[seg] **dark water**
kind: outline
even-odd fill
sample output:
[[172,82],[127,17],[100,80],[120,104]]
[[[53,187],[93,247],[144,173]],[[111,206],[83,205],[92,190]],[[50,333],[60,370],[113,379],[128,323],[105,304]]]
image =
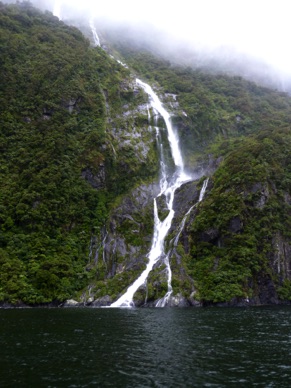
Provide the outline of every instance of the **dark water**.
[[0,310],[0,387],[156,387],[248,387],[252,386],[265,387],[291,387],[291,307],[277,308],[221,309],[212,308],[206,309],[138,309],[134,310],[120,309],[46,309]]

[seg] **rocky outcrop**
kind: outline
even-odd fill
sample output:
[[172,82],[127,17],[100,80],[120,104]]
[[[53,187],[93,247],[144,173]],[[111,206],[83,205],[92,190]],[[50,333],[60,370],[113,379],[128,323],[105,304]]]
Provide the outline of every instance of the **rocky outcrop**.
[[188,182],[184,184],[179,188],[176,190],[175,195],[173,206],[176,216],[177,217],[179,218],[188,211],[191,206],[197,202],[198,202],[200,190],[197,187],[197,182],[196,180],[194,181]]
[[64,308],[71,307],[78,307],[83,306],[83,303],[77,301],[73,299],[68,299],[70,300],[66,300],[62,305],[62,307],[66,307]]
[[92,302],[90,304],[89,303],[90,307],[97,307],[110,306],[113,301],[111,297],[109,295],[105,295],[105,296],[97,298]]
[[[154,217],[153,210],[153,201],[160,189],[157,184],[142,184],[124,197],[111,213],[106,229],[98,240],[100,244],[93,240],[94,248],[102,251],[102,260],[97,251],[90,255],[95,258],[95,266],[99,256],[106,268],[106,278],[112,282],[118,283],[118,291],[120,296],[124,291],[139,275],[147,262],[147,255],[150,250],[152,239]],[[167,291],[167,272],[162,260],[155,265],[147,280],[147,284],[139,289],[135,295],[134,300],[136,306],[153,306]],[[172,251],[170,258],[175,278],[180,282],[189,284],[188,296],[183,296],[179,292],[175,293],[169,298],[168,306],[184,307],[198,304],[193,297],[194,288],[192,279],[187,274],[180,256],[170,243],[166,243],[166,251]],[[181,226],[181,222],[191,206],[198,202],[200,191],[197,187],[197,182],[188,182],[180,187],[176,192],[174,204],[175,215],[170,232],[174,237]],[[95,307],[112,304],[111,295],[98,296],[100,290],[92,285],[90,293],[94,300],[89,305]],[[156,200],[160,217],[163,218],[163,213],[168,213],[165,198],[161,196]]]
[[214,245],[220,236],[220,233],[218,229],[214,228],[210,228],[201,233],[200,236],[201,241],[206,242],[213,243]]
[[272,239],[272,254],[269,255],[269,259],[270,265],[274,272],[278,277],[280,284],[285,280],[291,280],[291,242],[285,238],[278,232]]
[[270,196],[270,192],[267,184],[263,184],[259,182],[259,183],[254,184],[251,190],[251,192],[257,194],[258,197],[256,201],[255,202],[254,207],[259,209],[263,209],[267,201]]
[[158,187],[154,184],[147,185],[143,184],[137,188],[131,193],[125,197],[122,201],[112,212],[106,228],[107,232],[102,244],[103,254],[103,259],[106,264],[107,270],[107,277],[110,278],[128,271],[134,270],[140,271],[146,260],[146,254],[149,249],[151,241],[151,236],[153,228],[153,199],[157,194]]
[[75,97],[77,98],[72,98],[66,101],[63,101],[63,107],[67,109],[69,113],[73,113],[74,109],[75,110],[79,111],[78,103],[80,103],[81,99],[80,97]]
[[91,169],[87,168],[83,169],[81,174],[82,178],[86,180],[93,188],[97,189],[101,189],[105,188],[105,166],[102,162],[99,166],[99,169],[97,173],[95,174],[93,173]]

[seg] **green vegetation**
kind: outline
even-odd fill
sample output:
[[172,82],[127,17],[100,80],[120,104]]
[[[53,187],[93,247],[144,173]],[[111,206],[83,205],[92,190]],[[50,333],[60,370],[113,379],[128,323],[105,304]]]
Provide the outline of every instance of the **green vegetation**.
[[286,94],[257,85],[238,76],[229,76],[222,74],[215,75],[202,69],[193,69],[189,67],[177,66],[145,49],[136,48],[134,44],[122,41],[119,37],[107,31],[107,36],[113,47],[123,55],[124,61],[142,77],[153,85],[157,84],[163,88],[163,93],[171,93],[176,95],[180,107],[174,108],[175,116],[173,120],[179,130],[179,135],[184,153],[189,165],[193,166],[199,155],[203,155],[206,147],[213,143],[229,136],[245,136],[260,130],[283,127],[291,123],[291,100]]
[[149,150],[148,156],[141,162],[136,156],[133,148],[129,145],[118,152],[118,139],[112,138],[112,127],[129,132],[140,123],[132,117],[122,118],[123,106],[132,109],[145,100],[143,93],[134,97],[128,70],[121,66],[99,48],[93,50],[80,31],[61,22],[50,13],[42,13],[26,3],[6,7],[0,2],[0,68],[2,80],[0,88],[0,149],[0,189],[0,299],[14,303],[21,301],[31,304],[65,300],[86,285],[92,276],[85,268],[88,262],[90,240],[92,235],[97,235],[107,219],[111,206],[117,196],[127,191],[142,178],[146,178],[155,174],[155,157],[154,148]]
[[[203,302],[225,302],[237,298],[257,297],[262,291],[262,284],[269,281],[274,285],[276,294],[283,300],[290,299],[290,274],[283,270],[284,265],[289,266],[288,253],[280,252],[281,270],[275,269],[276,244],[274,242],[275,236],[279,236],[289,250],[290,243],[290,217],[291,167],[290,163],[291,137],[290,131],[291,113],[291,98],[287,95],[255,84],[237,76],[216,75],[200,70],[176,66],[146,50],[142,51],[129,44],[118,40],[111,36],[114,47],[122,53],[126,62],[152,84],[157,82],[166,93],[176,94],[179,106],[174,108],[175,114],[174,122],[178,125],[181,143],[189,168],[198,162],[205,164],[206,155],[211,155],[211,160],[224,159],[212,179],[213,188],[198,210],[197,216],[188,228],[190,247],[190,253],[181,252],[181,258],[197,289],[196,298]],[[174,292],[184,292],[181,275]]]
[[[100,48],[92,48],[80,31],[61,22],[50,13],[42,13],[27,3],[5,6],[0,1],[0,68],[2,79],[0,92],[0,301],[31,304],[58,302],[75,296],[80,299],[88,292],[88,284],[95,298],[109,295],[113,300],[135,279],[144,267],[153,222],[152,211],[146,199],[149,191],[135,192],[141,183],[149,183],[157,174],[158,165],[154,131],[148,130],[146,103],[147,97],[144,92],[135,90],[129,70],[120,65]],[[281,300],[291,299],[290,275],[286,268],[291,250],[291,171],[290,148],[291,99],[287,95],[258,86],[239,77],[229,77],[173,65],[168,61],[134,47],[107,34],[111,46],[138,76],[169,95],[164,96],[165,103],[174,114],[173,121],[177,128],[188,168],[194,169],[198,162],[207,167],[209,154],[213,161],[221,161],[209,184],[209,190],[205,198],[189,216],[183,238],[187,244],[180,241],[172,261],[174,294],[180,293],[186,297],[196,288],[196,297],[203,302],[224,302],[237,298],[256,297],[262,292],[262,285],[271,282]],[[138,302],[145,300],[152,301],[163,296],[168,289],[164,268],[156,268],[149,276],[147,289],[141,289],[135,297]],[[110,232],[125,244],[110,257],[100,259],[105,225]],[[99,249],[99,260],[89,253]],[[161,199],[160,216],[166,216]],[[130,252],[136,252],[137,257],[130,257]]]
[[[228,147],[225,142],[221,144],[223,154],[227,148],[228,153],[213,177],[213,188],[207,197],[199,207],[198,213],[191,227],[191,255],[188,261],[189,271],[195,280],[200,300],[217,302],[228,301],[235,297],[249,297],[254,295],[262,278],[271,279],[280,290],[279,296],[290,299],[289,287],[290,280],[285,281],[282,288],[283,278],[289,274],[271,268],[277,248],[273,237],[278,236],[285,241],[290,243],[291,207],[288,197],[291,190],[291,166],[290,162],[291,134],[288,128],[274,130],[264,130],[255,135],[229,142]],[[282,263],[289,257],[281,257]],[[284,256],[284,252],[278,252],[280,256]]]

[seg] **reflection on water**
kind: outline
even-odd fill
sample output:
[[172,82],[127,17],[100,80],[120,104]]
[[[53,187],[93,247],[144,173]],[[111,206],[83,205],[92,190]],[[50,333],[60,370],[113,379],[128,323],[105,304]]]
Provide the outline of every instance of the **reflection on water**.
[[0,387],[18,386],[41,387],[85,387],[89,386],[136,387],[211,387],[234,386],[289,387],[291,383],[291,360],[290,356],[291,334],[290,326],[291,318],[291,308],[287,307],[271,308],[225,309],[173,309],[46,309],[0,310]]

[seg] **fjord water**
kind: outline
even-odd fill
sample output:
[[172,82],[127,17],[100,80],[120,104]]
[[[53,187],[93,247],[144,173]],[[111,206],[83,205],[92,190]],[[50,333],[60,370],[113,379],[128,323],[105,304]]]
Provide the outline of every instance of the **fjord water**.
[[291,336],[291,307],[267,307],[262,308],[231,309],[217,308],[197,309],[193,308],[183,309],[171,308],[155,309],[48,309],[0,310],[0,377],[1,387],[194,387],[248,387],[252,386],[265,387],[291,387],[291,360],[290,356]]

